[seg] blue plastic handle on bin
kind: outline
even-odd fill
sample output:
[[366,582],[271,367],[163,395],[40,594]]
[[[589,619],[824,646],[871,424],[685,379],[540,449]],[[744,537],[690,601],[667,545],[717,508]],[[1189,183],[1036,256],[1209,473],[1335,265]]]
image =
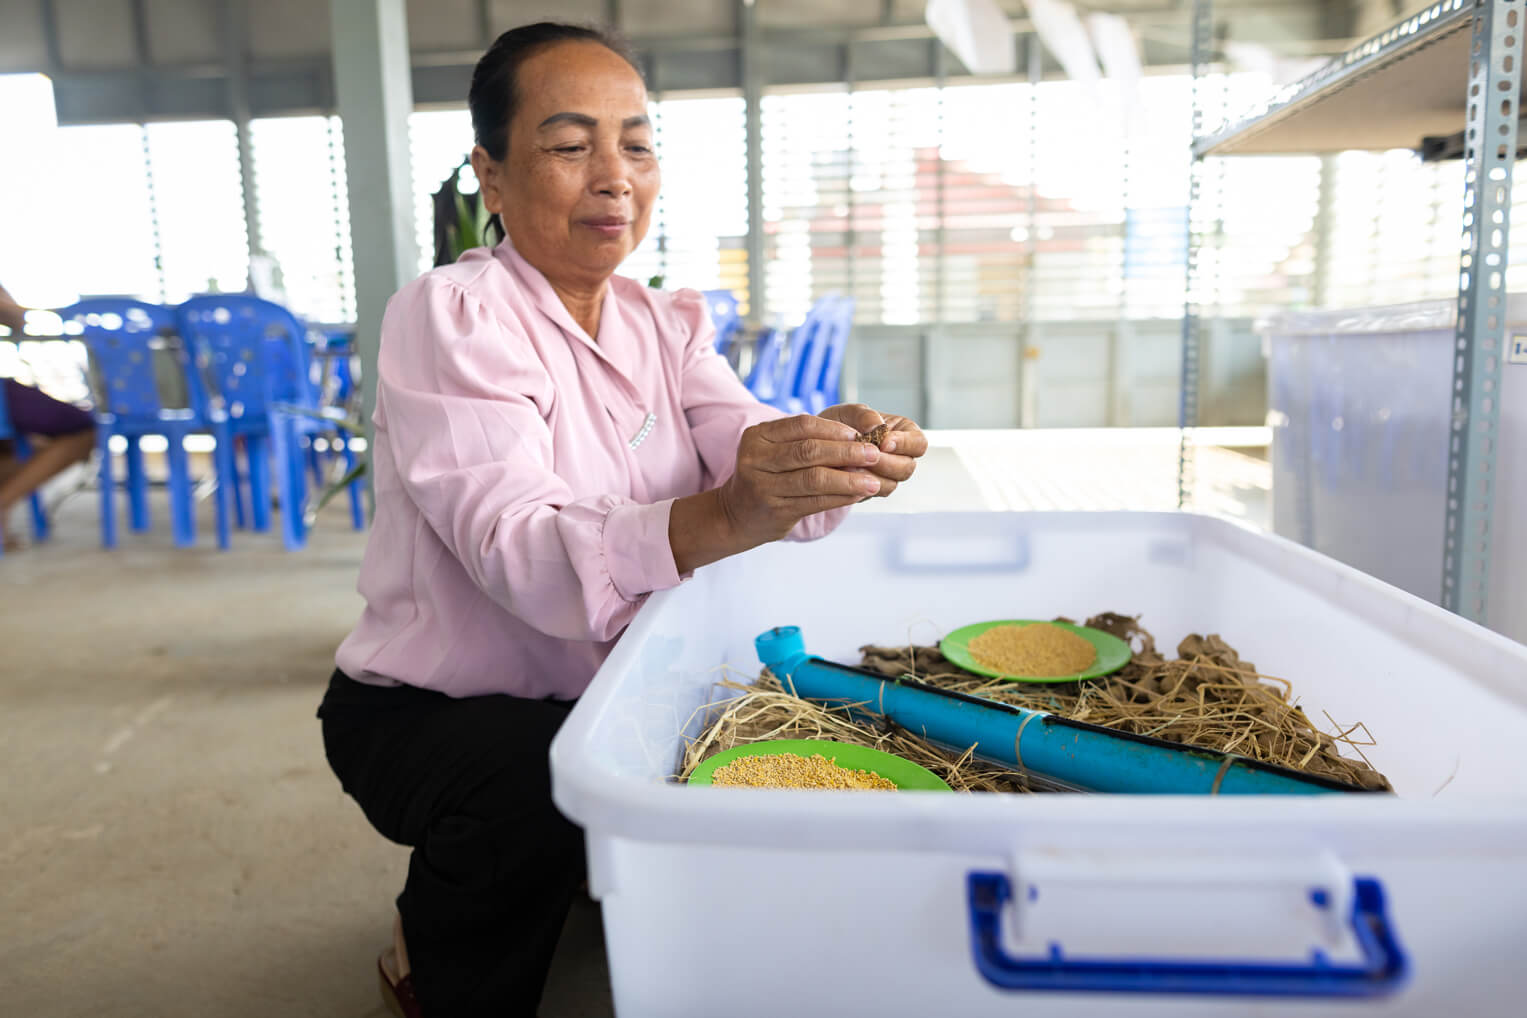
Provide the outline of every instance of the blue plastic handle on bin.
[[799,627],[785,626],[766,631],[754,640],[759,659],[790,689],[803,698],[860,704],[933,741],[961,749],[972,747],[978,756],[1090,791],[1125,794],[1329,794],[1347,791],[1336,783],[1267,767],[1244,758],[1172,745],[1067,720],[1050,714],[954,696],[808,656]]
[[1058,945],[1053,945],[1047,958],[1016,958],[1006,953],[1000,938],[1003,905],[1012,895],[1011,884],[1004,873],[974,871],[968,875],[968,900],[974,962],[981,975],[996,988],[1019,991],[1108,992],[1292,997],[1373,998],[1389,995],[1400,989],[1409,977],[1409,963],[1387,915],[1382,884],[1374,877],[1355,878],[1350,926],[1363,956],[1358,964],[1334,964],[1318,951],[1310,963],[1202,960],[1066,958]]

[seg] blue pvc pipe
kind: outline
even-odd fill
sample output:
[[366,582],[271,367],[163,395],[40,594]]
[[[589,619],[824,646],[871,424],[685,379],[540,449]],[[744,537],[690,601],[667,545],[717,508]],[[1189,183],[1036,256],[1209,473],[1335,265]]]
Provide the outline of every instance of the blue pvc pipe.
[[1322,794],[1343,791],[1345,786],[1261,767],[1248,759],[1207,750],[1170,745],[1064,719],[1046,713],[983,703],[919,689],[807,655],[799,627],[778,627],[755,638],[759,658],[791,691],[803,698],[860,704],[933,741],[963,750],[974,745],[976,755],[1095,792],[1174,794]]

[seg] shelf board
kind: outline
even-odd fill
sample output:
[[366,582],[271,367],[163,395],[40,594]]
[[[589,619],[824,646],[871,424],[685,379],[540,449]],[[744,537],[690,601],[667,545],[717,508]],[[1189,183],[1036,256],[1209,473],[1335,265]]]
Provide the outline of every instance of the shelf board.
[[1441,0],[1341,55],[1307,77],[1284,88],[1259,107],[1195,140],[1196,155],[1328,153],[1357,149],[1421,148],[1422,138],[1455,134],[1464,127],[1473,0]]

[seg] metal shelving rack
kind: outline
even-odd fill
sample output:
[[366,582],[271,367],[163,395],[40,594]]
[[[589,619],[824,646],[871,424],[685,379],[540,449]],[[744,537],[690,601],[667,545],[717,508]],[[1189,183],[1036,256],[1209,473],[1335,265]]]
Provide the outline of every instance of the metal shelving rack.
[[[1285,87],[1248,114],[1201,135],[1198,83],[1212,54],[1212,0],[1194,0],[1192,56],[1195,94],[1192,201],[1196,201],[1204,158],[1244,154],[1311,154],[1356,149],[1437,148],[1437,138],[1458,135],[1465,177],[1445,532],[1443,606],[1476,621],[1484,620],[1488,590],[1500,407],[1500,366],[1506,328],[1505,289],[1513,164],[1517,149],[1526,0],[1442,0],[1356,46],[1301,81]],[[1194,302],[1198,246],[1190,207],[1187,303],[1184,314],[1180,418],[1183,435],[1179,471],[1180,501],[1187,505],[1192,495],[1192,429],[1197,423],[1201,315]]]

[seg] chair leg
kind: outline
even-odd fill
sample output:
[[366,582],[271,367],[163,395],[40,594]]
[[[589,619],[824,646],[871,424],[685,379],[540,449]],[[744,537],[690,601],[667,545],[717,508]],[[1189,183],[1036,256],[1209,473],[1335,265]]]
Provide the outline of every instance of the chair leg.
[[126,464],[126,484],[129,496],[130,518],[131,529],[136,532],[144,532],[150,529],[151,521],[148,494],[148,485],[139,438],[135,435],[126,438],[127,446],[125,458]]
[[43,501],[39,494],[34,493],[29,498],[30,511],[34,540],[39,543],[47,540],[50,535],[50,526],[47,518]]
[[[34,543],[40,543],[46,540],[50,530],[40,493],[35,491],[26,498],[31,522]],[[12,438],[16,459],[21,460],[29,460],[33,454],[30,444],[25,435],[17,434]]]
[[231,546],[230,520],[234,513],[234,506],[238,499],[238,482],[232,436],[225,430],[215,434],[214,464],[217,482],[216,495],[216,523],[218,546],[225,551]]
[[271,499],[270,484],[270,449],[266,436],[250,435],[245,437],[248,462],[252,525],[255,532],[269,532]]
[[301,453],[304,436],[298,431],[296,418],[285,418],[284,431],[289,449],[295,453],[291,458],[292,482],[292,510],[289,520],[283,503],[283,523],[288,526],[294,544],[288,547],[300,548],[305,546],[306,534],[305,507],[308,493],[307,470],[308,460]]
[[[353,529],[359,531],[364,530],[365,522],[363,500],[363,487],[360,479],[351,481],[348,487]],[[341,433],[337,439],[342,445],[343,459],[347,473],[354,470],[356,463],[356,456],[350,445],[349,435]]]
[[295,436],[289,432],[286,421],[277,420],[272,422],[271,436],[272,454],[275,464],[283,543],[286,550],[297,550],[302,548],[300,499],[297,492],[304,468],[300,450],[294,447]]
[[[316,447],[315,436],[309,435],[305,449],[305,455],[307,467],[311,474],[315,489],[321,490],[324,484],[323,475],[323,465],[321,457]],[[300,435],[296,441],[301,442]]]
[[99,454],[98,479],[102,547],[108,549],[115,548],[117,544],[112,453],[110,447],[110,431],[102,426],[98,431],[97,445]]
[[235,527],[242,530],[249,526],[249,517],[246,507],[247,491],[244,474],[239,468],[239,453],[242,446],[247,461],[248,453],[247,444],[240,439],[230,437],[229,460],[230,474],[233,486],[232,497]]
[[189,547],[195,544],[195,522],[189,473],[189,464],[181,433],[167,435],[168,443],[166,454],[169,477],[169,492],[174,542],[179,547]]

